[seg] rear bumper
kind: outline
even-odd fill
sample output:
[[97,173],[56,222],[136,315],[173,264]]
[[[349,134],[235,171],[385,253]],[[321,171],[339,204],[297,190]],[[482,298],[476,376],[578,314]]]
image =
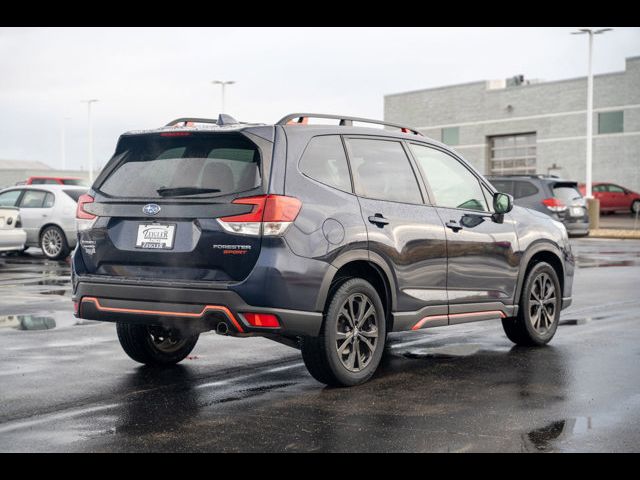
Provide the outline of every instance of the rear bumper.
[[10,251],[21,250],[24,248],[26,240],[26,233],[24,230],[17,228],[13,229],[4,229],[0,231],[0,251]]
[[[248,304],[234,291],[223,289],[218,290],[212,289],[183,288],[149,285],[112,284],[79,280],[72,299],[77,306],[76,316],[85,319],[116,322],[121,321],[202,331],[215,329],[219,322],[225,322],[231,335],[241,335],[317,336],[322,322],[322,313],[266,307],[255,307]],[[281,326],[277,328],[268,328],[251,326],[244,316],[244,312],[269,313],[277,316]]]
[[590,225],[588,220],[586,221],[565,221],[564,224],[566,228],[568,233],[572,235],[585,235],[589,233]]

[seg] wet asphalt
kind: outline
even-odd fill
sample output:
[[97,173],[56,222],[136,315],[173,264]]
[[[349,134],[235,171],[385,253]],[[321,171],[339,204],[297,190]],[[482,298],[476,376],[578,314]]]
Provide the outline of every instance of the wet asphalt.
[[0,256],[0,451],[146,452],[151,451],[276,452],[343,451],[408,452],[498,452],[640,451],[640,241],[628,240],[579,239],[571,241],[578,260],[574,290],[574,304],[562,313],[561,324],[551,345],[541,348],[514,347],[503,334],[500,323],[483,322],[392,335],[379,372],[365,385],[347,389],[328,388],[314,380],[306,371],[298,351],[262,338],[240,339],[204,334],[189,358],[171,369],[158,370],[133,363],[120,349],[113,324],[77,320],[72,317],[68,263],[46,261],[36,248],[21,256]]

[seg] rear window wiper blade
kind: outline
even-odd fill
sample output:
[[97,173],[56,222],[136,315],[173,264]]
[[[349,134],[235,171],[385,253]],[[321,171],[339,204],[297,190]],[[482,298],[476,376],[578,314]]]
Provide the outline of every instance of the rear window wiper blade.
[[217,193],[222,190],[214,188],[194,187],[162,187],[156,190],[159,195],[164,197],[169,196],[181,196],[197,194],[210,193]]

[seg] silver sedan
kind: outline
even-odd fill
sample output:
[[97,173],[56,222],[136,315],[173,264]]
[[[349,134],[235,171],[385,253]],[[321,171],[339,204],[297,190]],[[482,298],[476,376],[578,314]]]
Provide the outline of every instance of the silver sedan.
[[76,205],[79,196],[87,191],[87,187],[82,187],[63,185],[22,185],[0,190],[0,207],[19,207],[22,226],[27,235],[25,247],[33,246],[40,247],[45,255],[51,259],[64,259],[76,245],[77,237],[75,218]]

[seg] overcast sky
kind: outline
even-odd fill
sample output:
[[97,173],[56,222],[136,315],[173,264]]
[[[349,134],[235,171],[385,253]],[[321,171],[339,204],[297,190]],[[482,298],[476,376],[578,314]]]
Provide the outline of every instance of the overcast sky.
[[[87,134],[86,105],[79,100],[93,98],[101,100],[93,106],[95,164],[103,165],[112,154],[118,135],[126,130],[155,127],[179,116],[216,116],[220,108],[220,87],[209,84],[213,79],[234,80],[238,83],[227,88],[226,111],[241,121],[273,122],[291,111],[314,111],[383,118],[383,94],[524,74],[528,78],[553,80],[586,75],[587,38],[568,34],[576,28],[117,28],[0,28],[0,159],[38,160],[58,168],[61,163],[61,121],[68,116],[66,141],[68,168],[86,168]],[[594,73],[624,71],[626,57],[640,55],[640,28],[620,28],[596,38],[594,53]]]

